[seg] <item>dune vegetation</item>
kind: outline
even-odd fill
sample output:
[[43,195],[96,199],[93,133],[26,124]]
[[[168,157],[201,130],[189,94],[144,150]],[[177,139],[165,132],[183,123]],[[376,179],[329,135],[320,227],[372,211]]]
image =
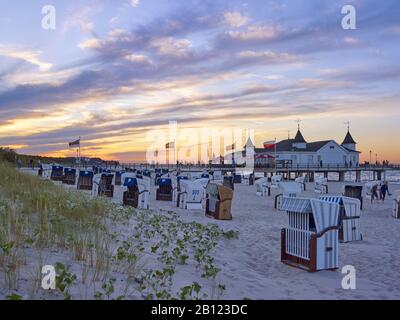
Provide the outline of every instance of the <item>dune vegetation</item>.
[[[22,173],[4,162],[0,163],[0,298],[15,299],[189,299],[218,298],[222,296],[226,287],[217,280],[220,269],[214,260],[212,253],[219,241],[228,241],[238,235],[231,231],[226,232],[213,224],[206,225],[193,222],[184,222],[173,212],[154,212],[150,210],[140,210],[114,205],[106,199],[89,195],[75,190],[67,189],[29,174]],[[42,288],[42,268],[46,265],[53,265],[56,271],[56,290],[46,290]]]

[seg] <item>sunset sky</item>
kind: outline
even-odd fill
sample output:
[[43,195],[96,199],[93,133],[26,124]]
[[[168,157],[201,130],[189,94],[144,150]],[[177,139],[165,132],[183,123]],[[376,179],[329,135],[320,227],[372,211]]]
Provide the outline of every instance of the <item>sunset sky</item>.
[[[82,155],[129,161],[141,160],[149,143],[146,137],[149,131],[167,127],[169,121],[177,121],[179,128],[209,128],[217,131],[226,127],[254,129],[257,146],[276,137],[280,140],[295,135],[297,127],[295,120],[300,119],[303,135],[308,141],[333,139],[341,143],[346,133],[346,121],[351,121],[351,132],[362,154],[361,160],[369,160],[369,149],[380,159],[400,163],[400,2],[396,0],[374,1],[365,0],[349,1],[293,0],[279,1],[257,0],[242,1],[230,0],[116,0],[76,1],[56,0],[48,1],[0,0],[0,146],[14,147],[19,153],[72,156],[75,150],[68,150],[68,143],[82,136]],[[357,8],[357,30],[343,30],[341,7],[350,3]],[[56,30],[44,30],[41,25],[42,7],[50,3],[56,8],[57,18]]]

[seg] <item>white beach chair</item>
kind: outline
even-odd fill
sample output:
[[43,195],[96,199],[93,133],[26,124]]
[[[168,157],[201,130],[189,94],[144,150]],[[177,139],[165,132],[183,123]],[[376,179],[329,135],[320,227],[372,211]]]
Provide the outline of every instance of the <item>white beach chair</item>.
[[204,196],[204,188],[202,183],[198,180],[193,181],[187,180],[181,180],[181,187],[180,191],[177,196],[177,206],[183,209],[194,210],[198,209],[202,209],[202,203]]
[[43,169],[42,178],[46,179],[50,179],[52,170],[52,165],[44,164],[42,165]]
[[303,268],[309,271],[313,272],[326,269],[335,269],[339,267],[339,260],[338,253],[339,247],[338,222],[340,206],[336,203],[313,199],[284,197],[282,203],[282,209],[287,211],[288,219],[287,227],[281,230],[281,261],[289,265]]
[[114,192],[114,185],[112,184],[113,176],[115,176],[111,173],[102,173],[94,175],[93,180],[92,196],[106,196],[112,198],[113,198]]
[[393,217],[397,219],[400,219],[400,194],[399,194],[395,196],[393,200]]
[[298,176],[295,180],[295,182],[299,184],[301,187],[302,191],[306,191],[306,178],[303,176],[299,177]]
[[275,196],[275,209],[280,209],[281,202],[283,197],[296,197],[302,192],[302,188],[301,187],[297,182],[291,181],[283,181],[278,183],[279,194]]
[[349,242],[362,240],[361,228],[360,224],[361,214],[361,202],[359,199],[341,196],[321,196],[320,200],[331,202],[339,204],[340,208],[339,221],[339,240],[344,243]]
[[266,196],[270,193],[268,192],[269,188],[269,185],[268,178],[264,177],[265,178],[261,178],[255,181],[256,191],[256,195],[259,196]]
[[[140,209],[149,209],[149,200],[150,178],[144,176],[142,180],[133,176],[133,174],[128,174],[123,176],[123,182],[122,186],[118,188],[119,192],[118,193],[117,200],[124,205],[131,206]],[[120,198],[122,193],[122,199]]]
[[278,188],[279,183],[283,181],[283,176],[281,175],[273,175],[271,179],[271,188]]
[[328,182],[327,178],[321,177],[317,177],[315,180],[315,191],[316,193],[327,194],[328,192]]

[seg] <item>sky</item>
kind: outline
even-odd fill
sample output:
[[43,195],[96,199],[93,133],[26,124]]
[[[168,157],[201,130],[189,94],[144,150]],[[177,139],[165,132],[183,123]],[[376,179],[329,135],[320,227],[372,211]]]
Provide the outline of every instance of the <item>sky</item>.
[[[177,121],[179,129],[215,132],[227,128],[244,128],[253,130],[256,146],[275,138],[279,140],[295,135],[299,118],[303,135],[307,141],[334,140],[341,143],[346,133],[348,120],[362,160],[369,160],[370,151],[380,159],[400,163],[400,62],[400,2],[396,0],[375,1],[367,0],[340,1],[300,0],[273,1],[265,0],[242,1],[202,0],[124,0],[46,1],[0,0],[0,146],[9,146],[21,153],[57,156],[74,156],[75,150],[68,149],[68,142],[82,138],[82,155],[114,159],[126,162],[142,160],[152,141],[148,135],[167,142],[166,129],[170,121]],[[342,7],[349,4],[356,8],[356,30],[342,29]],[[56,27],[53,31],[42,28],[42,7],[49,4],[56,8]]]

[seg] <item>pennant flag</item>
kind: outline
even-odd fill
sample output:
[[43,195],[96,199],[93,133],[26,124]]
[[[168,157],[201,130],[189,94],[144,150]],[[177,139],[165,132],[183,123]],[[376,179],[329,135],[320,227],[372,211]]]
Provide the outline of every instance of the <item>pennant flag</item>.
[[267,154],[260,154],[256,155],[256,158],[259,159],[273,159],[274,157],[274,156]]
[[191,155],[191,151],[189,148],[186,152],[186,157],[190,157]]
[[226,151],[230,151],[235,149],[235,143],[233,143],[233,144],[226,147]]
[[170,142],[166,144],[166,149],[171,149],[175,148],[175,142]]
[[69,143],[69,146],[70,148],[75,147],[79,147],[80,145],[80,139],[77,140]]
[[264,142],[264,149],[266,149],[271,150],[275,148],[276,142],[274,141],[266,141],[268,142]]
[[154,157],[156,157],[157,159],[158,155],[158,151],[157,149],[154,153]]

